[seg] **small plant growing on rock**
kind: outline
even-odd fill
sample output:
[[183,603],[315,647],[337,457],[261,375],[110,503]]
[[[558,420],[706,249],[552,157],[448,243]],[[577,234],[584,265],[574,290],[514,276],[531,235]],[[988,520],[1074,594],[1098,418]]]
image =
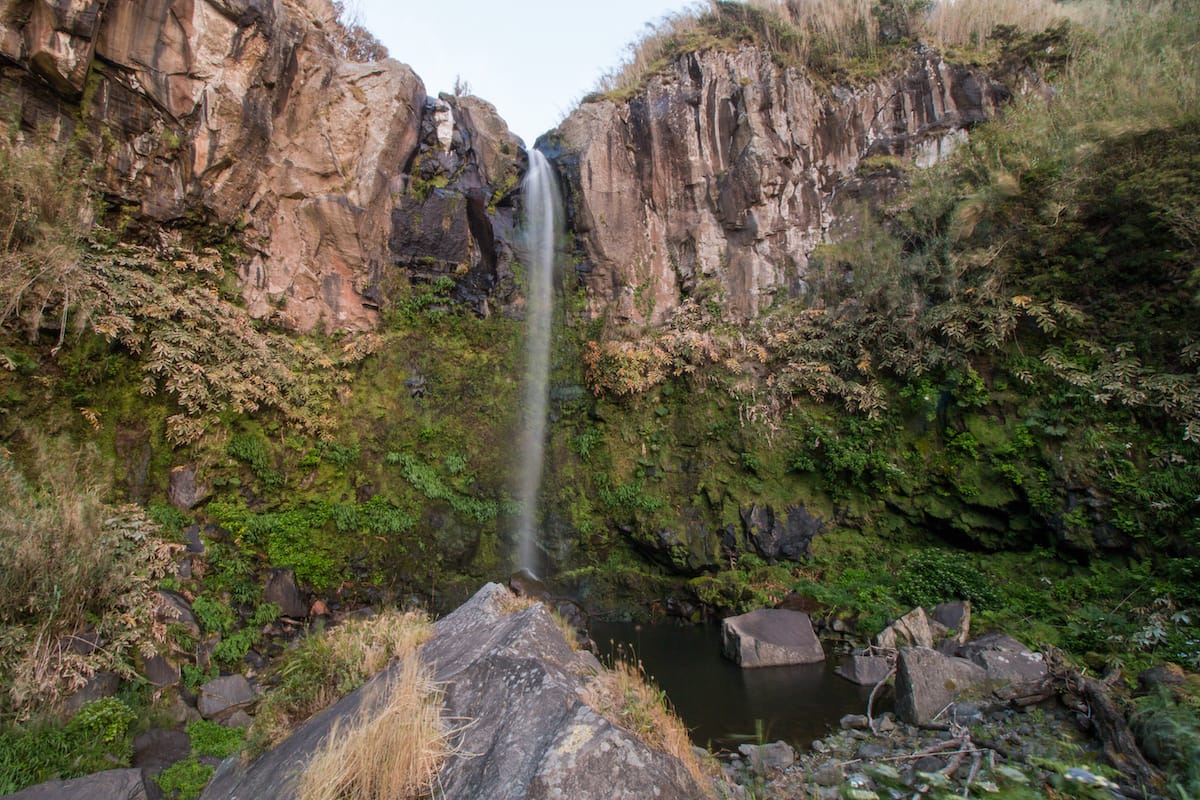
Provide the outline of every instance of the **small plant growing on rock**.
[[701,786],[708,785],[710,778],[694,750],[686,728],[674,712],[663,690],[654,685],[641,664],[618,659],[611,667],[596,675],[587,687],[584,701],[611,722],[629,731],[651,747],[668,753],[678,759]]

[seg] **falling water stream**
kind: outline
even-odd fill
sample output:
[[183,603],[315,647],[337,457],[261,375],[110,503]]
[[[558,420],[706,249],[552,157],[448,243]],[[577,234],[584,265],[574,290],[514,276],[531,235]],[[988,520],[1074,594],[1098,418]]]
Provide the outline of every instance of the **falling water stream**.
[[543,154],[531,148],[528,152],[529,167],[522,186],[525,207],[524,236],[526,246],[525,283],[526,309],[526,357],[518,471],[519,475],[518,497],[520,508],[517,532],[517,566],[538,575],[537,540],[537,508],[543,470],[548,397],[548,377],[553,285],[558,231],[562,223],[561,200],[553,169]]

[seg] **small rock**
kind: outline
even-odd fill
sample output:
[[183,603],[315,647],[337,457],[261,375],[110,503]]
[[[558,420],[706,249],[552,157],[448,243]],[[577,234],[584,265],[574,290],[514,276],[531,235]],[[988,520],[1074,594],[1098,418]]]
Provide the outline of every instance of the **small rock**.
[[169,475],[168,498],[172,505],[182,511],[190,510],[209,496],[209,489],[196,481],[196,469],[194,465],[189,464],[173,467]]
[[145,659],[143,667],[143,674],[151,683],[158,687],[174,686],[181,681],[181,670],[180,665],[173,662],[163,655],[157,653]]
[[309,617],[329,616],[329,606],[323,601],[319,599],[314,601],[309,609]]
[[198,710],[204,719],[219,721],[230,716],[236,711],[249,706],[255,699],[254,691],[245,676],[238,674],[218,678],[201,686],[198,702]]
[[133,739],[131,765],[154,772],[162,769],[189,756],[191,747],[189,734],[181,730],[153,729]]
[[200,626],[191,607],[191,603],[182,595],[176,592],[165,590],[158,590],[156,600],[156,621],[168,625],[174,624],[183,626],[194,639],[199,639],[201,633]]
[[950,706],[946,713],[946,717],[953,722],[962,725],[970,725],[982,722],[984,717],[982,708],[979,703],[967,702],[956,702]]
[[946,766],[946,762],[942,759],[935,756],[924,756],[916,761],[913,766],[916,771],[923,773],[938,773]]
[[902,777],[899,771],[894,767],[889,764],[883,763],[876,763],[865,766],[866,771],[877,783],[898,784],[902,781]]
[[140,768],[110,770],[66,781],[52,781],[27,788],[17,793],[5,796],[5,800],[106,800],[110,798],[122,800],[146,800],[147,788]]
[[280,608],[281,615],[294,618],[303,618],[309,609],[298,586],[294,571],[290,569],[272,569],[268,571],[268,576],[263,595],[265,601],[277,604]]
[[743,744],[738,748],[740,753],[745,756],[754,770],[759,773],[773,772],[785,769],[795,763],[795,750],[785,742],[779,741],[762,745]]
[[905,647],[919,647],[932,649],[934,645],[934,638],[925,609],[918,607],[896,620],[877,636],[875,642],[876,646],[891,650],[896,650]]
[[861,685],[874,685],[887,678],[891,670],[891,666],[886,658],[877,656],[852,655],[844,658],[835,673],[854,683]]
[[88,703],[102,698],[114,695],[120,687],[120,677],[113,672],[102,672],[95,675],[79,690],[64,701],[63,708],[68,715],[72,715]]
[[977,690],[987,683],[987,673],[982,667],[965,659],[945,656],[935,650],[924,648],[904,648],[899,653],[896,684],[896,712],[898,717],[911,724],[928,725],[963,693]]
[[813,629],[809,616],[805,613],[780,609],[761,609],[750,613],[724,619],[722,626],[722,641],[724,654],[742,667],[753,667],[816,663],[824,660],[825,656],[822,646]]
[[1147,694],[1159,686],[1177,686],[1185,683],[1186,677],[1182,668],[1174,664],[1166,664],[1149,668],[1139,673],[1137,680],[1140,691]]
[[897,728],[896,722],[892,716],[889,714],[883,716],[876,720],[875,725],[875,730],[881,734],[894,732]]
[[816,782],[818,786],[827,787],[840,785],[844,780],[845,776],[843,767],[838,763],[834,761],[826,761],[812,773],[812,779]]
[[889,751],[888,747],[880,743],[872,741],[861,743],[856,752],[856,757],[863,760],[871,760],[885,757]]
[[865,715],[851,714],[847,714],[840,719],[840,727],[844,730],[865,730],[869,728],[870,724],[868,719]]
[[186,552],[193,554],[203,554],[205,551],[205,546],[200,534],[200,528],[198,524],[194,524],[186,528],[183,532],[186,544]]
[[969,638],[971,615],[971,606],[969,601],[954,601],[937,605],[930,616],[934,620],[946,628],[954,634],[952,638],[958,644],[965,644]]
[[239,728],[248,729],[253,723],[253,718],[242,709],[238,709],[226,719],[222,720],[220,724],[228,728]]
[[199,713],[195,707],[184,699],[178,687],[171,687],[163,690],[159,703],[155,705],[155,710],[161,713],[168,720],[181,727],[191,722],[201,719]]

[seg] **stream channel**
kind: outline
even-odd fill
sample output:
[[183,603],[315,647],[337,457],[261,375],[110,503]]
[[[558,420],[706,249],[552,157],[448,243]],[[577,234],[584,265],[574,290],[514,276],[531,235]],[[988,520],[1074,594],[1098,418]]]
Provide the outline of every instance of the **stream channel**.
[[735,750],[739,744],[784,740],[799,750],[809,750],[811,743],[837,727],[842,715],[865,713],[871,687],[860,687],[834,674],[839,656],[831,652],[823,664],[743,669],[722,656],[719,625],[641,624],[593,620],[589,628],[606,664],[618,653],[627,660],[639,659],[645,671],[664,692],[691,733],[693,743],[716,750]]

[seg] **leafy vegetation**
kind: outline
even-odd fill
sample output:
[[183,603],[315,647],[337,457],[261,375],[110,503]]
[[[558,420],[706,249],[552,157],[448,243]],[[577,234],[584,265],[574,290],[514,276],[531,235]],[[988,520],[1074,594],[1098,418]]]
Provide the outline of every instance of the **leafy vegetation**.
[[238,752],[244,740],[246,730],[235,727],[227,727],[205,720],[197,720],[187,725],[186,730],[190,739],[190,756],[171,765],[153,779],[167,800],[196,800],[215,772],[213,767],[200,761],[199,757],[205,756],[224,759]]
[[119,699],[110,697],[94,701],[84,706],[65,726],[48,722],[26,724],[18,728],[0,728],[0,792],[8,794],[34,784],[57,779],[67,779],[128,764],[131,753],[132,740],[130,729],[135,717],[133,710]]

